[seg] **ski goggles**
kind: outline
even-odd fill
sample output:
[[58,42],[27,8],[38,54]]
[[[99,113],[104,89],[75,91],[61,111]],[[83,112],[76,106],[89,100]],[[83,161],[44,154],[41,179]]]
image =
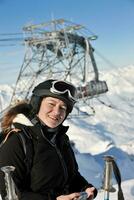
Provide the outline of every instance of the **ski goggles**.
[[71,84],[65,81],[56,81],[58,80],[52,82],[52,88],[51,86],[50,91],[54,94],[66,94],[66,93],[68,94],[68,98],[73,102],[75,103],[76,101],[76,97],[75,99],[76,93],[76,88]]

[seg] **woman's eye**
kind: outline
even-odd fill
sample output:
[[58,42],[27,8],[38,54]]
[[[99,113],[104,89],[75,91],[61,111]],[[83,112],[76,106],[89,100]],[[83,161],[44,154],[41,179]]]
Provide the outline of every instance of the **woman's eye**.
[[51,102],[47,103],[51,106],[54,106],[54,103]]
[[65,111],[67,110],[66,106],[62,106],[61,109]]

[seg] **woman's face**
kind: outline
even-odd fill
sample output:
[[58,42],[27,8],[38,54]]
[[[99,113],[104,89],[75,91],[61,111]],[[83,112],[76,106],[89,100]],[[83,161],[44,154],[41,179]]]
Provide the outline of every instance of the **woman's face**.
[[64,120],[66,116],[66,112],[67,108],[66,104],[61,100],[56,98],[50,97],[46,97],[42,100],[41,104],[38,114],[38,116],[48,127],[53,128],[54,128],[61,124]]

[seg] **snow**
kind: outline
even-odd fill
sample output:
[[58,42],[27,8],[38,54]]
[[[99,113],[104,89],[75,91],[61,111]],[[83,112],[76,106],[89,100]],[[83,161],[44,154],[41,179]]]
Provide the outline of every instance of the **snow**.
[[[79,165],[79,169],[81,173],[86,179],[97,187],[99,191],[96,200],[104,199],[104,191],[102,183],[103,181],[104,163],[105,165],[104,156],[106,155],[110,155],[114,156],[116,162],[120,170],[122,179],[122,187],[125,200],[134,200],[134,132],[134,127],[133,123],[134,119],[134,81],[133,77],[134,71],[134,65],[124,67],[101,72],[100,76],[100,80],[104,80],[107,82],[109,90],[106,94],[101,95],[98,97],[90,100],[90,106],[81,105],[80,108],[83,112],[83,113],[88,111],[89,115],[80,115],[74,118],[70,117],[63,123],[70,126],[68,133],[70,139],[73,144],[74,151]],[[7,106],[10,98],[11,98],[12,86],[2,85],[0,87],[0,103],[2,108]],[[118,186],[113,174],[112,180],[112,184],[115,189],[116,187],[116,192],[110,194],[110,200],[114,200],[117,199]]]

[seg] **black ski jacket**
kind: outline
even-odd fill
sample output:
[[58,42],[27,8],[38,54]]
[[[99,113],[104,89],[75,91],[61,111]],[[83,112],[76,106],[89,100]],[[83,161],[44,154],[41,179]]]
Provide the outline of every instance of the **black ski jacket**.
[[[12,176],[17,188],[17,193],[20,200],[56,200],[56,197],[64,194],[68,194],[74,192],[79,192],[84,190],[88,187],[93,187],[93,185],[87,182],[83,176],[79,172],[77,163],[67,135],[66,134],[68,127],[61,125],[56,132],[51,134],[45,126],[42,126],[38,120],[34,125],[15,122],[14,126],[22,131],[24,130],[30,134],[32,139],[33,145],[33,154],[31,170],[27,173],[26,163],[24,150],[22,146],[22,143],[17,135],[18,133],[15,132],[11,135],[0,149],[0,168],[4,166],[11,165],[15,166],[15,170],[12,175]],[[3,198],[3,200],[6,195],[6,189],[5,184],[4,175],[0,170],[0,192]],[[97,193],[97,190],[94,191],[94,197]]]

